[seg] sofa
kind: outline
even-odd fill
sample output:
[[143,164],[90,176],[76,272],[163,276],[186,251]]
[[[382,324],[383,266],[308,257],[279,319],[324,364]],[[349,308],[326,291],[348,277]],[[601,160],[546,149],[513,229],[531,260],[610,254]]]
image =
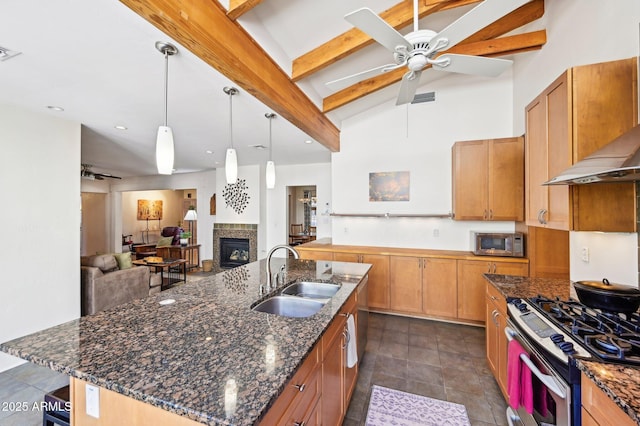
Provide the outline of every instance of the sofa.
[[131,264],[131,252],[118,254],[105,254],[81,257],[81,315],[91,315],[96,313],[136,299],[143,298],[160,291],[161,283],[159,274],[151,273],[148,267],[142,266],[135,266]]

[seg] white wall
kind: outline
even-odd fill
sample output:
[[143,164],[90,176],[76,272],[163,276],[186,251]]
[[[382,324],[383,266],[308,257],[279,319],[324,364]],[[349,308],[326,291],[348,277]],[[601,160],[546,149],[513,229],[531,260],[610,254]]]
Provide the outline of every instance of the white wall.
[[[53,114],[35,113],[7,105],[0,105],[0,137],[5,161],[0,169],[0,196],[4,201],[4,207],[0,211],[0,222],[9,228],[7,236],[12,235],[11,244],[4,244],[1,249],[0,266],[4,274],[0,291],[0,341],[4,342],[78,317],[80,313],[80,273],[79,269],[80,243],[80,124],[56,118]],[[8,369],[23,361],[0,352],[0,371]]]
[[266,190],[265,202],[263,207],[264,213],[263,222],[266,226],[265,244],[259,247],[258,258],[264,258],[271,247],[288,242],[287,215],[287,186],[316,186],[317,206],[317,238],[332,237],[331,218],[325,212],[331,205],[332,194],[331,181],[331,163],[318,163],[316,164],[292,165],[276,165],[276,183],[274,189]]
[[[618,0],[610,2],[591,0],[545,1],[545,16],[538,22],[530,25],[531,29],[546,28],[548,43],[539,51],[519,55],[514,68],[514,128],[517,134],[524,131],[524,109],[531,100],[566,69],[575,66],[639,56],[639,44],[640,3],[636,0]],[[637,234],[612,234],[570,232],[570,263],[572,280],[607,278],[634,285],[638,285],[638,271]],[[581,260],[582,247],[590,248],[590,262],[586,263]]]
[[[398,107],[391,101],[344,121],[341,130],[341,151],[332,155],[332,185],[333,203],[331,211],[335,213],[448,214],[452,210],[451,187],[451,146],[457,141],[513,136],[512,127],[512,87],[511,72],[495,79],[457,75],[453,74],[421,87],[418,93],[435,90],[436,102]],[[334,217],[332,227],[333,243],[344,244],[442,249],[470,250],[470,230],[514,231],[514,222],[465,222],[448,219],[418,218],[404,219],[352,218]],[[384,172],[389,171],[410,171],[410,202],[369,202],[369,172]]]

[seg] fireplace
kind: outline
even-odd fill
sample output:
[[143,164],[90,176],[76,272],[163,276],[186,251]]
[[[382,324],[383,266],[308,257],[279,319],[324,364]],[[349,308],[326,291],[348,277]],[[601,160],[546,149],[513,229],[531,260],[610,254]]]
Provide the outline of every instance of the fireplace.
[[221,269],[227,269],[236,267],[248,263],[250,258],[249,254],[250,244],[248,238],[220,238],[219,256],[220,256],[219,262]]
[[232,268],[252,262],[257,261],[257,224],[236,224],[214,223],[213,236],[213,271],[217,273]]

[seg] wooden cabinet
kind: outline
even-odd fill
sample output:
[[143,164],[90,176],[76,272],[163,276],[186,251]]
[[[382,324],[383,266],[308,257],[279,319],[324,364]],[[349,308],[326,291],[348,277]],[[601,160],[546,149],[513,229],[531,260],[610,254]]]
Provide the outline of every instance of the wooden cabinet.
[[628,415],[590,379],[582,372],[581,379],[582,425],[607,425],[626,426],[637,425]]
[[524,141],[522,137],[511,138],[457,142],[452,147],[452,170],[453,208],[455,220],[475,220],[520,221],[524,220]]
[[357,315],[357,308],[355,294],[346,302],[325,333],[322,338],[322,404],[321,411],[322,425],[341,425],[355,386],[357,375],[357,364],[352,368],[347,368],[346,351],[348,335],[346,325],[347,319],[346,315]]
[[423,313],[436,316],[450,318],[456,318],[456,299],[457,295],[456,288],[456,259],[425,258],[408,256],[390,256],[390,278],[391,310],[404,313]]
[[486,355],[488,364],[505,398],[508,398],[507,385],[507,369],[508,343],[504,331],[506,324],[507,313],[506,300],[495,287],[486,282],[485,298],[486,348]]
[[306,249],[299,248],[295,247],[299,254],[300,259],[315,260],[333,260],[333,253],[326,251],[317,251]]
[[458,318],[473,321],[485,321],[485,307],[484,296],[486,284],[483,274],[486,273],[526,276],[528,275],[528,264],[494,261],[466,260],[459,260],[457,268],[458,285],[457,290],[458,309],[457,314]]
[[319,403],[322,390],[322,379],[320,357],[320,344],[316,346],[286,386],[284,390],[259,424],[266,425],[288,425],[305,422],[305,424],[316,424],[309,421],[313,416],[316,405]]
[[423,258],[404,256],[390,256],[389,266],[390,300],[390,306],[392,310],[397,311],[411,313],[422,313],[422,282]]
[[423,276],[422,289],[423,299],[422,306],[425,314],[448,318],[456,318],[457,314],[457,260],[451,259],[425,258],[423,261]]
[[333,260],[338,261],[372,264],[372,267],[369,272],[368,291],[368,304],[370,308],[389,309],[390,305],[389,280],[389,256],[385,255],[371,254],[361,254],[350,252],[333,252]]
[[562,186],[541,186],[547,181],[586,156],[600,148],[637,124],[637,58],[575,67],[567,70],[526,107],[525,180],[525,208],[527,225],[541,226],[562,230],[626,232],[636,232],[635,204],[635,184],[630,182],[621,183]]

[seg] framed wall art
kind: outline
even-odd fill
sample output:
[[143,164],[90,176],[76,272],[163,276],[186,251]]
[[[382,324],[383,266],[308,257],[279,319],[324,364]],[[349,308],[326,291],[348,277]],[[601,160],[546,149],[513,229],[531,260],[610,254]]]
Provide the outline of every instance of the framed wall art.
[[369,173],[369,201],[409,201],[410,195],[410,171],[398,171],[396,172],[373,172]]

